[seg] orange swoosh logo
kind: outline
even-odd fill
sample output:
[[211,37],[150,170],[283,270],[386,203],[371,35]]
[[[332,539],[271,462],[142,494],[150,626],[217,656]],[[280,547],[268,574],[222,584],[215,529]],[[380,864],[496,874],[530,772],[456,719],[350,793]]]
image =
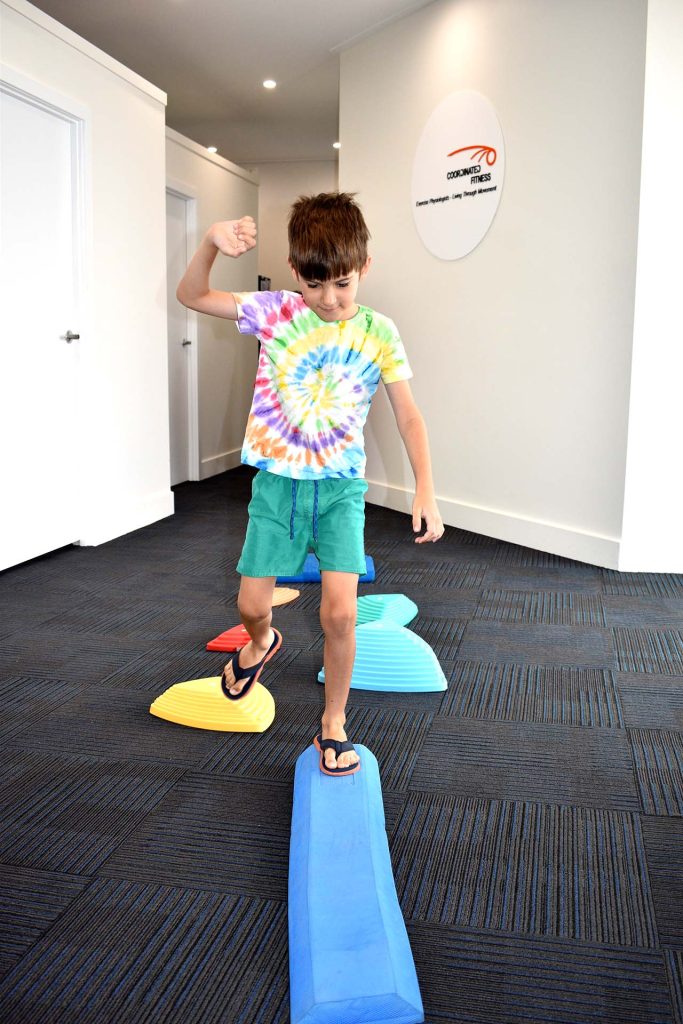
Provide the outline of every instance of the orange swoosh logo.
[[472,159],[480,161],[485,157],[487,165],[492,166],[496,162],[497,156],[497,152],[495,148],[481,145],[464,147],[447,154],[448,157],[473,150]]

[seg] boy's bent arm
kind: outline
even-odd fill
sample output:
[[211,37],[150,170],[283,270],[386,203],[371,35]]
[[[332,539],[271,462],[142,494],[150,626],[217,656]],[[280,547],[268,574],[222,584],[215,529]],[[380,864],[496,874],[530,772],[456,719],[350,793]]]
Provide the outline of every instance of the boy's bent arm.
[[438,540],[444,533],[444,525],[436,501],[433,484],[428,437],[424,420],[416,404],[408,381],[398,381],[385,386],[415,477],[416,491],[412,510],[414,531],[419,532],[423,518],[426,524],[426,532],[421,536],[416,538],[416,543]]
[[176,295],[179,301],[184,305],[199,312],[230,319],[236,320],[238,315],[236,302],[233,293],[211,289],[209,283],[211,269],[219,252],[232,257],[237,258],[255,246],[256,227],[253,218],[246,216],[237,221],[229,221],[216,223],[208,230],[177,288]]

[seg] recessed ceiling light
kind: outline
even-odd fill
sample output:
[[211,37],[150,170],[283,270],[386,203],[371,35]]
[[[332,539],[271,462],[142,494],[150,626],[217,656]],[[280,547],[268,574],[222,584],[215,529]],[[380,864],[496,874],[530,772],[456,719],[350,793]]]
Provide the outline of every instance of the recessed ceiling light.
[[274,89],[277,84],[275,80],[269,79],[263,80],[263,86],[267,89]]
[[207,147],[208,152],[215,153],[217,153],[217,147],[213,146],[208,146],[210,147]]
[[341,147],[341,143],[338,141],[337,141],[332,144],[333,148],[338,149],[342,148]]

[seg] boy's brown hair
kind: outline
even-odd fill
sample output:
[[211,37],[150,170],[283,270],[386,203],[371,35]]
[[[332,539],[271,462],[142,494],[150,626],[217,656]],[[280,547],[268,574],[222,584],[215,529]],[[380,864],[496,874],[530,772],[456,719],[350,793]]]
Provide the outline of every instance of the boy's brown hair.
[[305,280],[322,281],[339,278],[363,268],[367,260],[367,245],[370,235],[359,206],[354,202],[354,194],[335,192],[301,197],[292,206],[288,223],[289,259],[294,270]]

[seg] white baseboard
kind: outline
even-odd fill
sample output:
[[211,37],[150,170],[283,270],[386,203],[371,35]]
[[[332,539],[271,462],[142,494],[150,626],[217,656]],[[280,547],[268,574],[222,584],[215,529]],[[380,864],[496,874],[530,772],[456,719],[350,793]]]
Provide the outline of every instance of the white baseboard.
[[80,546],[94,546],[99,545],[173,515],[174,511],[174,495],[170,489],[149,496],[139,501],[124,505],[117,504],[115,500],[107,501],[86,513],[87,520],[81,532]]
[[241,464],[241,454],[242,446],[201,460],[199,471],[199,479],[203,480],[218,474],[237,467]]
[[[575,529],[496,510],[464,503],[452,499],[439,497],[438,503],[445,524],[476,533],[595,565],[613,569],[618,569],[620,539],[585,532]],[[412,505],[413,491],[385,483],[369,481],[366,497],[369,502],[410,514]]]

